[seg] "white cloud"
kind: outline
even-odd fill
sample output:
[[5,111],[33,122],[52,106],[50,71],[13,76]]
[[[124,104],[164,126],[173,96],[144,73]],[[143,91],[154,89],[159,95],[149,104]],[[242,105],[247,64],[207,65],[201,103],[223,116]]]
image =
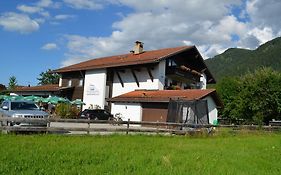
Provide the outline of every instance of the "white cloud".
[[58,8],[62,5],[61,4],[60,2],[54,2],[51,0],[42,0],[38,1],[36,4],[35,2],[35,6],[41,7],[44,8]]
[[259,41],[259,45],[278,36],[280,36],[281,30],[281,22],[280,18],[281,14],[281,1],[275,0],[269,0],[265,1],[261,0],[248,0],[246,4],[246,10],[251,21],[249,29],[245,38],[252,38],[252,41],[255,42],[253,38],[254,37]]
[[41,11],[39,14],[44,17],[47,18],[51,17],[50,16],[49,12],[47,11]]
[[[134,41],[139,40],[144,41],[144,48],[147,50],[169,47],[173,47],[191,43],[200,47],[216,44],[214,46],[205,47],[203,55],[209,57],[216,53],[220,52],[224,48],[231,45],[231,36],[234,34],[241,36],[246,30],[246,25],[238,20],[233,16],[229,14],[229,6],[233,4],[239,5],[240,1],[223,0],[214,2],[215,1],[195,0],[191,1],[181,0],[170,1],[146,0],[139,1],[127,0],[117,0],[120,4],[135,9],[135,12],[125,16],[121,20],[114,23],[113,26],[114,30],[110,36],[106,37],[86,37],[74,35],[69,35],[66,37],[68,44],[67,46],[69,51],[67,54],[68,59],[63,62],[63,66],[91,58],[95,58],[108,55],[123,53],[128,53],[133,47]],[[208,7],[203,10],[202,7]]]
[[199,45],[198,48],[199,52],[200,52],[203,58],[208,58],[208,55],[216,55],[222,53],[223,51],[227,49],[228,48],[222,45],[216,44],[212,44],[214,45]]
[[269,27],[264,27],[263,29],[257,28],[253,28],[249,33],[249,35],[252,35],[256,37],[260,42],[261,43],[267,42],[268,41],[274,38],[272,29]]
[[257,27],[261,28],[268,27],[270,26],[272,29],[274,33],[280,31],[281,19],[280,21],[281,9],[281,1],[277,0],[265,0],[267,1],[261,0],[251,0],[247,1],[247,11],[251,19],[252,24]]
[[45,9],[50,8],[56,8],[54,9],[61,7],[61,2],[54,2],[51,0],[41,0],[34,3],[31,4],[33,5],[23,5],[25,4],[19,5],[18,4],[17,9],[25,13],[33,14],[36,13],[40,15],[45,18],[49,18],[51,16],[49,12]]
[[0,27],[1,25],[4,29],[5,30],[10,31],[14,31],[22,33],[30,33],[38,30],[39,28],[39,24],[34,20],[33,20],[27,16],[27,15],[10,12],[6,13],[5,13],[1,16],[0,17]]
[[246,35],[239,41],[237,46],[241,48],[252,49],[258,48],[256,47],[260,45],[260,42],[255,36],[248,34]]
[[42,9],[40,7],[32,6],[22,5],[18,5],[17,8],[19,10],[26,13],[32,13],[30,14],[34,13],[37,13],[41,11]]
[[39,24],[43,24],[45,21],[45,19],[43,18],[35,18],[34,21],[35,21]]
[[18,4],[17,9],[25,13],[34,14],[32,13],[37,13],[45,17],[49,17],[50,16],[49,12],[44,9],[49,8],[59,8],[61,5],[62,4],[58,2],[54,2],[51,0],[41,0],[37,2],[32,4],[33,5],[23,5],[25,4],[19,5]]
[[54,18],[54,19],[59,20],[63,20],[71,18],[74,18],[74,15],[60,14],[62,15],[56,15]]
[[41,47],[41,49],[46,50],[53,50],[58,49],[58,48],[57,44],[53,43],[49,43],[45,44],[45,45]]
[[97,0],[63,0],[67,5],[73,8],[80,9],[88,9],[93,10],[102,9],[103,7],[103,6],[102,2],[101,2]]
[[[243,0],[222,0],[218,1],[214,0],[172,0],[144,0],[140,1],[136,0],[106,0],[107,3],[114,3],[122,6],[126,6],[134,10],[133,13],[122,15],[120,20],[113,23],[113,30],[110,36],[104,37],[87,37],[76,35],[68,35],[65,37],[67,44],[68,51],[66,54],[67,59],[63,62],[63,66],[86,60],[86,59],[123,53],[128,53],[133,47],[134,41],[141,40],[144,44],[144,49],[147,50],[184,45],[196,45],[205,59],[223,52],[226,48],[239,46],[249,48],[255,48],[260,44],[281,34],[281,21],[279,18],[281,15],[281,2],[276,0],[269,0],[270,2],[259,0],[246,0],[246,8]],[[76,6],[82,2],[98,3],[101,1],[93,0],[80,1],[68,0],[64,0],[72,3],[76,2]],[[237,14],[232,14],[232,7],[235,6],[241,8],[241,13]]]
[[281,32],[281,22],[280,18],[281,14],[280,8],[281,10],[281,2],[277,0],[269,0],[265,1],[261,0],[248,0],[246,3],[246,7],[243,11],[244,15],[251,19],[250,20],[247,25],[247,30],[241,38],[241,39],[238,43],[238,47],[253,49],[257,48],[259,45],[264,43],[278,36],[280,36]]
[[47,21],[49,21],[50,24],[60,24],[60,23],[51,20],[61,20],[71,18],[75,16],[73,15],[57,15],[53,17],[51,15],[46,9],[51,9],[49,8],[55,9],[61,7],[62,3],[60,2],[54,2],[51,0],[39,0],[39,1],[32,3],[29,5],[22,4],[17,6],[17,9],[24,13],[27,17],[27,15],[31,15],[35,16],[36,14],[36,18],[33,20],[40,24],[42,24],[46,22]]

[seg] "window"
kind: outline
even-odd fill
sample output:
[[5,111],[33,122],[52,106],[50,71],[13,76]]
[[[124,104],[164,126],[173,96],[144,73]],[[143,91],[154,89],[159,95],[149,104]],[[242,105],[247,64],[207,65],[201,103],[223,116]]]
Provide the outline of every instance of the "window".
[[79,85],[77,86],[81,86],[79,87],[83,86],[83,79],[80,79],[79,81]]
[[72,80],[68,80],[68,87],[72,86]]
[[178,66],[177,65],[175,61],[170,59],[168,62],[168,66],[170,67],[174,66]]
[[7,102],[3,102],[1,106],[1,108],[4,106],[9,107],[9,103]]
[[26,102],[12,102],[11,105],[11,110],[31,110],[38,109],[38,108],[34,103]]

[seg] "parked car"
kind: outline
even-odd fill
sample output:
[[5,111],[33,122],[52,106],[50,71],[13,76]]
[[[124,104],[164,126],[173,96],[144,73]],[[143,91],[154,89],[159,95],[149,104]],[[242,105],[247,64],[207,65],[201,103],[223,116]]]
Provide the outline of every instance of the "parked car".
[[113,116],[112,114],[111,114],[107,111],[103,109],[86,109],[79,114],[79,118],[83,119],[87,119],[89,118],[95,120],[108,120],[114,117]]
[[[39,107],[33,102],[32,101],[16,100],[12,101],[8,100],[7,101],[3,101],[0,107],[0,115],[1,113],[4,117],[19,118],[33,118],[40,119],[40,118],[44,119],[48,118],[49,114],[39,109]],[[48,124],[45,121],[36,123],[22,123],[11,121],[6,124],[8,124],[12,126],[15,125],[23,126],[24,125],[34,125],[36,126],[41,125],[45,126]]]

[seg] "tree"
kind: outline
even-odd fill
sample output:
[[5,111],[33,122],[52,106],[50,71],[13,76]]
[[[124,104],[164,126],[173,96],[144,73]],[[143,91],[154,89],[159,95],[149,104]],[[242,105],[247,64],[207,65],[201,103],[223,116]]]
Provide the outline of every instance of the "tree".
[[225,117],[234,118],[238,118],[256,121],[258,123],[264,122],[269,123],[267,122],[273,119],[281,119],[281,73],[275,71],[270,68],[264,68],[256,70],[254,73],[249,73],[239,78],[231,78],[224,82],[218,83],[218,92],[222,98],[225,104],[225,108],[222,113]]
[[41,77],[37,78],[38,81],[39,79],[39,83],[38,83],[39,85],[54,84],[58,84],[59,82],[60,75],[56,73],[51,73],[51,69],[49,69],[45,72],[41,72],[39,76]]
[[222,115],[224,117],[234,119],[236,115],[233,114],[234,111],[232,111],[236,108],[235,105],[237,104],[233,103],[232,103],[235,99],[237,95],[241,90],[241,83],[238,77],[225,77],[216,85],[216,89],[218,93],[224,104],[224,106],[223,110],[219,111]]
[[10,90],[14,90],[15,89],[17,85],[17,81],[15,76],[11,76],[9,79],[8,89]]

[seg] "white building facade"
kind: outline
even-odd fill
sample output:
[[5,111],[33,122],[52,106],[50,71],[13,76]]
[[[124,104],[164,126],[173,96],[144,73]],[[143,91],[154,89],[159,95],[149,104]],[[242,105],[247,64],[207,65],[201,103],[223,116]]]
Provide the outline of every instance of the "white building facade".
[[[187,89],[191,88],[202,89],[206,89],[206,85],[209,83],[214,83],[215,81],[204,63],[204,61],[195,46],[189,47],[170,48],[144,52],[142,43],[136,43],[133,53],[96,59],[63,68],[57,70],[58,73],[68,75],[63,77],[68,77],[67,81],[62,78],[59,83],[60,87],[67,86],[65,82],[71,82],[71,72],[76,72],[76,80],[83,84],[83,90],[81,95],[83,100],[86,104],[83,108],[84,109],[95,107],[102,108],[102,109],[106,108],[110,110],[112,114],[121,113],[125,120],[129,119],[135,121],[142,121],[142,104],[137,102],[133,103],[115,103],[107,102],[107,99],[113,98],[132,91],[139,90],[154,90],[177,89]],[[210,121],[217,119],[217,111],[215,105],[211,98],[207,98],[210,111]]]

